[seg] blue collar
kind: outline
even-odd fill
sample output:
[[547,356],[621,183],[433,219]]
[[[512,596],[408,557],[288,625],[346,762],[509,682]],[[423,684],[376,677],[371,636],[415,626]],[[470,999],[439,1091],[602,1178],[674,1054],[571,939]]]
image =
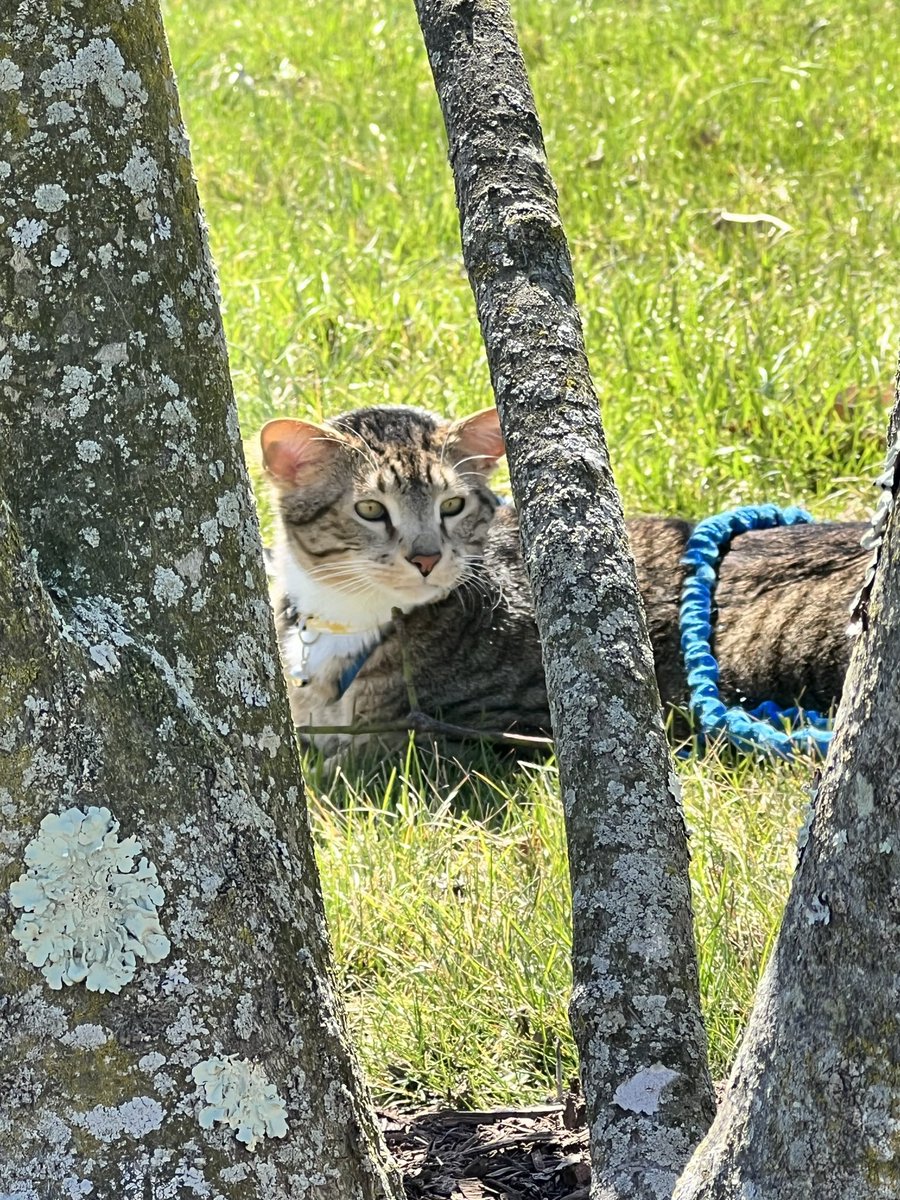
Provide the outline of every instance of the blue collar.
[[[306,621],[294,604],[286,603],[282,610],[283,617],[289,625],[294,627],[304,649],[300,670],[291,674],[290,678],[298,686],[305,686],[310,682],[310,678],[306,673],[305,669],[308,644],[302,635],[306,632]],[[338,681],[338,700],[342,699],[367,661],[374,649],[380,644],[381,639],[379,636],[371,645],[364,649],[349,663],[341,671]]]
[[338,683],[338,699],[342,699],[369,658],[372,652],[379,643],[372,646],[364,650],[342,670]]

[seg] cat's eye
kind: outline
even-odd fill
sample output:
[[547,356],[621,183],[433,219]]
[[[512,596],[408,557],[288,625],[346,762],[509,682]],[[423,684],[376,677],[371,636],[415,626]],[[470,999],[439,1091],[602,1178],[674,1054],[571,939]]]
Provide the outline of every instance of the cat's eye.
[[441,516],[454,516],[459,514],[463,509],[465,505],[465,499],[462,497],[452,497],[442,501],[440,505],[440,512]]
[[374,521],[383,519],[387,513],[385,506],[379,502],[374,500],[360,500],[354,506],[355,512],[364,519],[370,521]]

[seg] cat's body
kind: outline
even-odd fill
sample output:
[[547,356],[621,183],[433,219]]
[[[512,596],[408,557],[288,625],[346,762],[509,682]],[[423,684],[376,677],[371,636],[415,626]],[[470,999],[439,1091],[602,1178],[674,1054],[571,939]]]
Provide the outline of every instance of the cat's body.
[[[548,733],[550,725],[540,650],[519,544],[516,511],[500,503],[485,482],[504,449],[493,410],[453,424],[417,409],[375,408],[355,411],[319,427],[292,421],[271,422],[262,433],[266,465],[278,493],[281,524],[275,558],[277,624],[294,719],[299,729],[400,725],[412,707],[452,725],[497,732]],[[748,533],[736,539],[722,562],[716,594],[714,649],[720,663],[722,696],[727,703],[771,700],[828,710],[838,699],[849,655],[848,608],[862,576],[866,554],[859,546],[861,525],[820,524]],[[687,686],[679,648],[678,601],[684,570],[680,561],[692,525],[683,520],[647,518],[628,522],[664,707],[685,707]],[[329,756],[367,739],[325,732],[305,736]],[[402,734],[371,734],[386,745],[404,740]]]

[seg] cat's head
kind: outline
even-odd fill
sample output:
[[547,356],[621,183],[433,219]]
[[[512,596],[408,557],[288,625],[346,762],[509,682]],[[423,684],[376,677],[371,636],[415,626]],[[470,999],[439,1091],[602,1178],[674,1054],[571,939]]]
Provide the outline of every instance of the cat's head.
[[337,621],[358,608],[387,621],[393,606],[406,610],[441,599],[470,574],[480,554],[498,503],[486,482],[505,450],[495,408],[450,423],[425,411],[406,407],[374,407],[353,411],[319,425],[292,419],[271,420],[260,433],[266,471],[274,486],[282,525],[281,559],[286,575],[294,565],[299,582],[286,580],[289,592],[304,591],[297,599],[312,611],[311,593],[324,592],[319,604],[330,603]]

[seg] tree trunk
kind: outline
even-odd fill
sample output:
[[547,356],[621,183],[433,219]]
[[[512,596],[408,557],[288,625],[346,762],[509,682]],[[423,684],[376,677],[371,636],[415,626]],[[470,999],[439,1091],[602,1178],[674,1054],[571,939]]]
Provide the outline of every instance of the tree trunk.
[[0,869],[2,882],[0,1038],[0,1194],[27,1198],[79,1197],[383,1198],[397,1195],[347,1037],[337,998],[297,760],[268,605],[257,524],[244,465],[211,266],[156,0],[24,0],[0,17],[1,174],[5,199],[0,226]]
[[661,719],[650,646],[574,302],[572,270],[532,96],[504,0],[415,0],[446,125],[461,222],[463,253],[476,301],[503,428],[542,644],[566,818],[574,905],[574,1022],[591,1127],[595,1197],[670,1197],[676,1176],[712,1118],[713,1104],[699,1004],[684,827]]
[[[860,614],[863,629],[854,649],[827,766],[800,838],[800,861],[783,922],[718,1118],[677,1187],[676,1200],[894,1200],[900,1193],[900,960],[896,938],[900,920],[900,770],[900,530],[895,503],[890,510],[870,598],[864,593]],[[893,442],[876,522],[885,516],[900,484],[900,440]],[[898,429],[898,405],[891,426]]]

